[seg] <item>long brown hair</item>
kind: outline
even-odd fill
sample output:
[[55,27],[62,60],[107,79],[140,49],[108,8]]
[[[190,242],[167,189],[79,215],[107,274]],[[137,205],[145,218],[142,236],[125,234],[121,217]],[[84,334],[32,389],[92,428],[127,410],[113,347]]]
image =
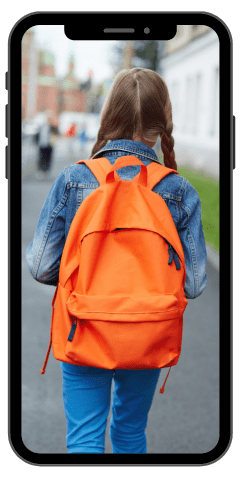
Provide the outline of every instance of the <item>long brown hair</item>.
[[90,158],[106,145],[109,140],[122,139],[127,139],[132,140],[136,136],[155,144],[159,135],[161,138],[161,146],[163,153],[165,166],[177,170],[176,160],[175,162],[174,141],[172,134],[173,128],[171,103],[167,86],[164,80],[155,71],[142,68],[135,68],[121,70],[114,80],[101,112],[101,121],[96,142],[93,147]]

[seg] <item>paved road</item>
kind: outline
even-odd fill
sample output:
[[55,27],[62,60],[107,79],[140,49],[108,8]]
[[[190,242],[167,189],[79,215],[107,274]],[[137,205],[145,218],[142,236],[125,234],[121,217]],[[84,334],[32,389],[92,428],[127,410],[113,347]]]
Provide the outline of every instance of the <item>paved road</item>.
[[[184,331],[182,352],[178,365],[172,369],[164,395],[159,394],[165,375],[161,374],[150,413],[147,429],[148,453],[206,453],[214,448],[219,438],[219,328],[219,279],[218,272],[209,262],[207,266],[208,286],[200,297],[189,302],[184,318]],[[31,278],[25,259],[25,251],[33,236],[40,210],[54,179],[65,166],[75,161],[70,158],[67,140],[62,139],[57,143],[53,159],[53,166],[50,177],[46,180],[39,181],[36,177],[36,147],[26,143],[23,147],[22,220],[22,293],[23,297],[22,336],[23,351],[22,356],[22,438],[25,445],[29,450],[39,454],[52,453],[67,453],[65,442],[66,425],[62,401],[61,374],[59,363],[51,354],[45,375],[40,374],[48,344],[51,312],[51,304],[54,288],[36,282]],[[112,453],[107,427],[106,442],[106,453]]]

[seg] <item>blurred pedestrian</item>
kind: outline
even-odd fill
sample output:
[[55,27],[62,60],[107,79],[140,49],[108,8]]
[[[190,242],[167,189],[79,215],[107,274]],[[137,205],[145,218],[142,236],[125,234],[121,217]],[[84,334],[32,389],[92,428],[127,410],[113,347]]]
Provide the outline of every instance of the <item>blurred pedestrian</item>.
[[85,155],[86,147],[88,143],[92,138],[87,134],[87,127],[86,123],[83,123],[80,127],[79,132],[78,130],[77,136],[79,143],[82,155]]
[[51,118],[49,113],[47,113],[44,123],[40,126],[38,138],[39,153],[38,162],[38,169],[39,173],[37,175],[38,178],[41,179],[45,177],[46,172],[50,171],[51,167],[52,155],[53,147],[51,143]]
[[74,123],[72,124],[70,124],[67,129],[66,134],[66,135],[68,138],[72,138],[76,136],[76,124]]
[[66,131],[66,135],[69,141],[69,161],[74,163],[76,154],[75,149],[75,145],[77,128],[76,123],[73,123],[69,125]]
[[56,124],[51,123],[50,126],[50,145],[51,145],[53,150],[54,150],[57,140],[59,134],[58,127]]
[[[114,453],[146,453],[146,436],[145,431],[149,412],[161,369],[111,369],[89,366],[71,360],[66,356],[61,365],[63,380],[63,398],[67,424],[67,445],[69,453],[105,453],[105,433],[111,398],[111,385],[114,380],[112,415],[110,425],[110,436]],[[160,136],[165,168],[177,169],[174,150],[172,111],[168,90],[165,81],[155,72],[141,67],[128,70],[122,70],[115,79],[102,110],[98,135],[89,159],[106,157],[113,166],[120,156],[134,155],[142,161],[145,166],[159,161],[153,148]],[[61,257],[70,226],[79,205],[93,191],[100,186],[86,164],[77,164],[63,170],[56,180],[47,198],[42,210],[33,240],[26,250],[27,262],[32,276],[41,283],[58,285]],[[206,251],[201,218],[201,204],[197,193],[188,181],[176,174],[170,173],[154,186],[154,192],[164,198],[172,217],[181,242],[185,259],[186,277],[184,292],[187,299],[193,299],[199,296],[206,286]],[[134,165],[118,171],[120,178],[132,180],[139,171],[139,167]],[[96,341],[97,355],[102,353]],[[93,277],[88,277],[89,288]],[[98,265],[98,253],[96,259]]]
[[84,149],[88,140],[88,136],[86,130],[86,124],[83,124],[81,127],[79,132],[78,133],[78,141],[79,139],[81,149]]

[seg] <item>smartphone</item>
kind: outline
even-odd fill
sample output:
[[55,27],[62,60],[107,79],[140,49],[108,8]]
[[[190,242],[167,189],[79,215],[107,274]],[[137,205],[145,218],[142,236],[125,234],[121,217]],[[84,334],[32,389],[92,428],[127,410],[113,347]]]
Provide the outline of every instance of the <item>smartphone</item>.
[[[9,58],[6,86],[8,97],[6,108],[6,135],[8,139],[6,150],[6,176],[9,187],[9,225],[10,237],[9,266],[9,338],[10,344],[9,377],[10,389],[9,440],[14,451],[23,460],[33,464],[66,465],[110,464],[120,466],[111,449],[110,439],[106,433],[106,452],[102,455],[81,455],[81,459],[67,453],[65,440],[66,426],[62,401],[61,373],[58,362],[50,355],[47,375],[43,376],[39,373],[48,343],[53,287],[35,282],[29,272],[25,257],[26,248],[32,240],[42,206],[49,191],[61,171],[81,159],[87,159],[97,138],[102,107],[116,75],[122,69],[139,67],[151,69],[163,77],[168,87],[172,105],[174,146],[179,174],[188,180],[197,191],[201,200],[203,228],[207,252],[207,287],[201,296],[189,303],[184,319],[183,344],[175,382],[166,396],[154,395],[146,431],[148,447],[146,455],[121,459],[121,466],[134,464],[173,465],[202,465],[216,461],[228,450],[232,435],[231,410],[232,240],[232,174],[235,167],[234,150],[235,120],[232,101],[232,36],[225,23],[213,14],[198,12],[78,12],[34,12],[22,18],[14,25],[9,37]],[[44,143],[42,127],[48,119],[50,126],[49,144]],[[155,146],[155,152],[162,163],[162,152],[159,141]],[[21,305],[21,315],[16,307],[16,301]],[[21,233],[21,241],[15,240]]]

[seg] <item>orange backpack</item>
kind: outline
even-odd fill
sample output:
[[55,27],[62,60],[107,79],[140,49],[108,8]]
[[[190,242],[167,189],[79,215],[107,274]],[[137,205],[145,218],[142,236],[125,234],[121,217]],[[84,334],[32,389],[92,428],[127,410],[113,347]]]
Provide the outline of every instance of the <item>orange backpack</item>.
[[[184,292],[185,278],[186,273],[183,250],[172,216],[163,198],[151,190],[168,173],[178,173],[155,162],[150,163],[147,167],[135,156],[125,156],[117,159],[113,167],[106,158],[77,162],[87,164],[101,185],[82,202],[72,222],[66,241],[61,260],[58,283],[52,303],[52,315],[50,341],[44,365],[40,373],[44,373],[52,343],[54,357],[61,361],[84,366],[98,367],[108,369],[149,369],[169,367],[177,364],[181,351],[183,316],[187,303]],[[130,165],[141,165],[140,173],[132,180],[121,180],[115,170]]]

